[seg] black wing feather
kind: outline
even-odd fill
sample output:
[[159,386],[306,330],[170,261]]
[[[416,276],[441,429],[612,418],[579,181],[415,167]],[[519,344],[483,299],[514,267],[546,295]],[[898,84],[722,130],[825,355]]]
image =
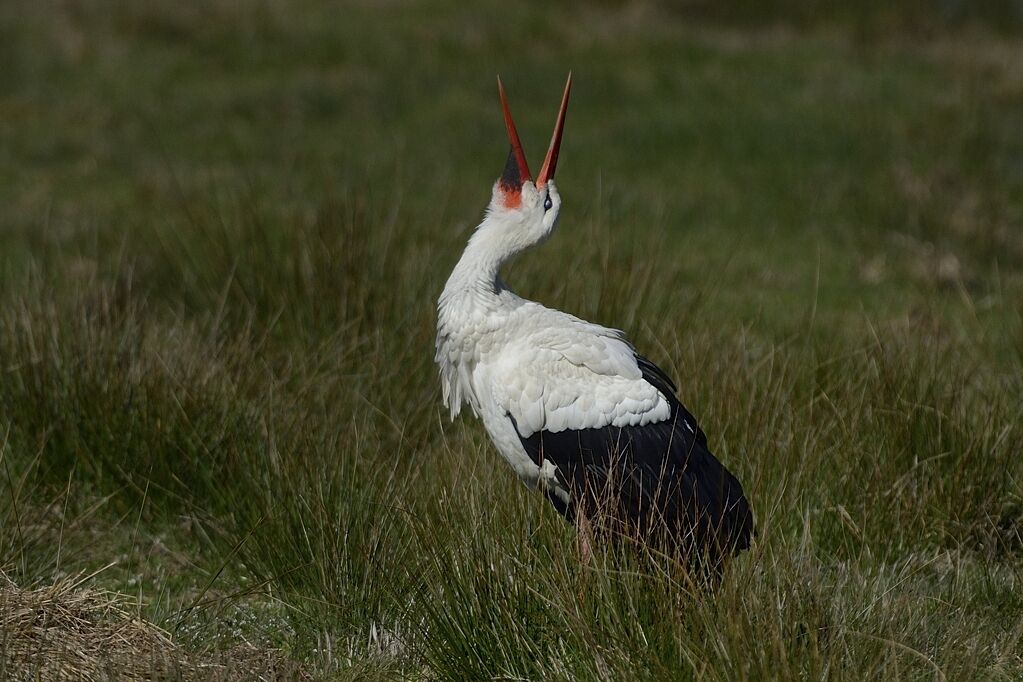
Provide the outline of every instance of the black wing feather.
[[539,464],[548,459],[556,465],[559,482],[570,491],[572,502],[568,506],[548,491],[548,499],[572,522],[579,507],[596,528],[672,545],[717,557],[749,547],[753,526],[752,514],[739,482],[709,451],[706,436],[687,409],[677,399],[673,382],[662,370],[645,358],[636,356],[644,379],[660,391],[672,406],[671,416],[667,421],[641,426],[570,430],[553,433],[543,430],[521,440],[525,450]]

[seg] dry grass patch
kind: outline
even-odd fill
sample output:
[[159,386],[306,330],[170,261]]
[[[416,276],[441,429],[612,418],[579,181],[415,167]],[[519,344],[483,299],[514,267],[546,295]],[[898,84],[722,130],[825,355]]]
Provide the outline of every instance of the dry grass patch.
[[242,647],[232,648],[212,658],[202,658],[179,647],[163,629],[131,614],[138,606],[131,597],[113,592],[82,587],[90,576],[75,575],[43,587],[22,588],[0,572],[0,673],[5,679],[46,680],[84,680],[201,679],[276,680],[309,679],[299,665],[288,660],[279,651]]

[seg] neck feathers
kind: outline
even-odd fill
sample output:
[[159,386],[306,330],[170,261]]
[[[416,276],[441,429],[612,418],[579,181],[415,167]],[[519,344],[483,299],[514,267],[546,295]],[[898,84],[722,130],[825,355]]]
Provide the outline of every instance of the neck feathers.
[[488,217],[477,229],[470,239],[461,257],[450,276],[442,296],[442,300],[461,293],[471,294],[485,298],[491,296],[497,297],[505,288],[499,277],[500,267],[523,248],[508,237],[512,232],[494,223],[492,218]]
[[468,403],[477,415],[480,406],[472,381],[472,372],[479,359],[480,348],[491,329],[491,320],[513,306],[517,298],[509,295],[499,276],[500,265],[521,250],[508,238],[513,232],[494,215],[489,215],[470,238],[461,258],[452,272],[438,302],[438,328],[435,359],[440,370],[444,401],[453,419],[463,403]]

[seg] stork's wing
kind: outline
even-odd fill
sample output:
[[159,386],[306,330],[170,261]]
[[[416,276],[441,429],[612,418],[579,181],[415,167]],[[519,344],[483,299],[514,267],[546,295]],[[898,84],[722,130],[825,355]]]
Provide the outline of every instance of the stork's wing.
[[593,326],[588,328],[551,328],[523,336],[518,345],[497,364],[493,376],[495,397],[518,431],[524,450],[540,466],[545,460],[555,464],[559,483],[571,493],[570,504],[550,494],[550,500],[570,519],[580,504],[589,518],[618,519],[632,532],[651,533],[662,527],[677,541],[695,544],[717,557],[749,546],[754,521],[740,483],[710,452],[705,434],[675,395],[675,387],[663,371],[640,355],[615,331]]
[[640,359],[617,331],[583,323],[578,326],[544,327],[525,335],[506,347],[490,373],[494,395],[500,408],[513,419],[521,437],[528,437],[539,431],[558,432],[609,426],[638,426],[670,419],[670,383],[660,370],[656,370],[665,383],[660,389],[645,378]]

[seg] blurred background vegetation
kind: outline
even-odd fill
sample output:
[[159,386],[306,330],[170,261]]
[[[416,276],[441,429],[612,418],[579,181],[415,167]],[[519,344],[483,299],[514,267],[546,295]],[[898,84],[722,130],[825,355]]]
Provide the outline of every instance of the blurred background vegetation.
[[[0,567],[16,590],[71,583],[132,596],[134,616],[170,631],[175,650],[152,665],[168,676],[249,675],[261,665],[274,674],[315,677],[657,679],[937,677],[1015,679],[1023,673],[1021,413],[1023,404],[1023,4],[1017,1],[568,3],[554,4],[212,0],[202,3],[14,0],[0,5]],[[669,370],[721,456],[745,484],[758,515],[759,545],[737,563],[713,599],[695,597],[674,566],[652,580],[629,570],[629,557],[609,556],[590,574],[575,565],[571,532],[506,470],[471,419],[446,422],[432,363],[434,301],[486,203],[507,152],[493,76],[502,74],[529,156],[544,151],[566,73],[575,80],[558,180],[564,203],[559,231],[545,247],[512,266],[506,278],[519,293],[627,332],[642,350]],[[19,666],[17,632],[3,630],[4,665]]]

